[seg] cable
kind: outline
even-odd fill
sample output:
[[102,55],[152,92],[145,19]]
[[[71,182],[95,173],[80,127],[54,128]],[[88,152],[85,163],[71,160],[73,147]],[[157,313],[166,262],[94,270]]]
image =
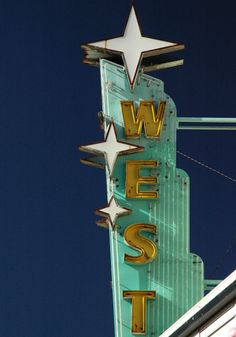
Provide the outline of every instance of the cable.
[[[209,170],[214,172],[235,183],[236,181],[236,179],[229,176],[207,165],[189,156],[178,150],[177,149],[177,153],[190,160],[204,167]],[[231,250],[235,245],[234,245],[236,241],[236,234],[231,240],[227,248],[222,256],[219,260],[219,261],[216,265],[216,266],[212,271],[212,275],[214,275],[222,266],[227,256]]]
[[220,257],[219,261],[215,267],[212,272],[212,276],[213,275],[220,269],[221,269],[222,266],[227,256],[231,250],[234,245],[236,241],[236,234],[231,240],[229,245],[228,247],[225,251],[221,258]]
[[236,182],[236,179],[229,176],[209,166],[189,156],[178,150],[177,149],[177,153],[190,160],[196,163],[201,166],[205,167],[205,168],[218,174],[219,175],[220,175],[234,183]]

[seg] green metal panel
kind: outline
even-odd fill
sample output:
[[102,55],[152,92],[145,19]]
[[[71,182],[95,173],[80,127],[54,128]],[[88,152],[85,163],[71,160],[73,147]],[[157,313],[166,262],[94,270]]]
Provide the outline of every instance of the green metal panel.
[[[189,177],[184,171],[176,168],[176,108],[172,99],[165,94],[163,82],[147,75],[140,74],[135,89],[131,92],[124,67],[102,60],[100,64],[102,89],[103,109],[106,127],[112,119],[115,124],[118,140],[126,142],[124,132],[120,101],[125,100],[131,100],[135,102],[136,107],[141,100],[153,100],[157,106],[161,99],[167,101],[164,124],[160,140],[148,139],[143,133],[140,139],[132,139],[127,142],[145,147],[145,152],[119,157],[111,179],[107,173],[107,187],[108,201],[114,193],[115,198],[120,206],[132,209],[131,215],[119,218],[117,222],[118,226],[116,230],[109,229],[110,241],[115,329],[115,337],[127,337],[134,336],[131,332],[131,301],[123,299],[123,290],[156,290],[156,299],[147,302],[146,329],[146,337],[157,337],[198,301],[203,297],[204,285],[203,263],[198,256],[189,252]],[[161,164],[159,168],[151,170],[151,174],[158,177],[159,198],[142,200],[125,198],[126,160],[158,160]],[[158,252],[156,259],[149,264],[139,265],[131,265],[124,262],[124,254],[137,255],[135,251],[126,244],[124,238],[124,231],[127,226],[136,223],[154,224],[157,228],[157,234],[142,234],[155,242],[157,246]]]

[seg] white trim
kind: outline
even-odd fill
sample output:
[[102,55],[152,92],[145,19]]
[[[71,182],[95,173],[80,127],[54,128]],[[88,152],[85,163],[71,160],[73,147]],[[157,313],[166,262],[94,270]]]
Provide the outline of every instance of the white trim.
[[158,337],[168,337],[172,335],[177,330],[190,319],[194,316],[203,308],[215,298],[223,292],[225,288],[229,287],[232,283],[236,281],[236,270],[232,273],[223,281],[208,294],[194,306],[177,321],[169,328],[163,333]]
[[[221,330],[218,332],[221,332],[222,327],[227,326],[230,324],[232,328],[232,324],[235,322],[236,324],[236,318],[235,320],[236,312],[236,305],[235,305],[232,307],[226,312],[216,320],[214,322],[210,322],[209,325],[200,331],[200,336],[203,337],[207,337],[211,336],[219,330]],[[229,335],[226,337],[230,337]]]

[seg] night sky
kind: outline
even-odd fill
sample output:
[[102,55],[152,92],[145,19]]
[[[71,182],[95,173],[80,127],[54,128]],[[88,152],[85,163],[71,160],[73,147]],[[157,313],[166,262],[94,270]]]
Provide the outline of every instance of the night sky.
[[[0,0],[0,216],[0,337],[69,337],[114,336],[108,232],[96,226],[94,209],[106,206],[105,171],[81,165],[80,160],[85,155],[77,150],[77,146],[89,144],[103,140],[103,134],[99,127],[97,112],[101,110],[101,100],[99,70],[82,64],[83,55],[80,45],[85,42],[91,42],[122,35],[130,9],[130,2],[126,0],[115,1],[41,0]],[[236,117],[235,100],[236,51],[235,38],[235,13],[233,1],[217,2],[213,0],[186,1],[137,0],[136,7],[143,35],[154,38],[185,44],[186,48],[182,53],[185,60],[184,66],[150,74],[164,81],[166,91],[176,103],[179,116],[198,117]],[[235,182],[203,167],[183,157],[178,155],[178,167],[187,171],[191,180],[191,250],[202,258],[205,264],[205,279],[223,279],[235,269],[236,253],[236,229]],[[236,180],[236,131],[178,131],[178,150]]]

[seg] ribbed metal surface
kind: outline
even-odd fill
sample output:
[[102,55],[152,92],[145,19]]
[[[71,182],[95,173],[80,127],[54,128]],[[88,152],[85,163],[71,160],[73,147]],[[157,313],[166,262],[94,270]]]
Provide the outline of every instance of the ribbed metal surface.
[[[125,100],[132,100],[137,105],[140,100],[153,100],[157,105],[162,99],[167,101],[164,124],[160,140],[147,139],[144,135],[139,139],[129,139],[129,143],[145,146],[145,151],[142,153],[119,157],[111,180],[107,174],[107,188],[108,200],[113,193],[119,205],[133,210],[131,215],[118,219],[118,228],[114,231],[110,229],[110,242],[113,294],[115,329],[115,337],[128,337],[133,336],[131,332],[131,302],[123,298],[123,290],[156,290],[156,299],[148,302],[147,308],[146,337],[157,337],[199,300],[203,297],[204,286],[203,263],[199,257],[189,253],[189,179],[187,174],[182,170],[176,168],[176,107],[171,98],[165,94],[163,82],[159,80],[146,75],[139,76],[135,90],[131,93],[124,68],[107,61],[101,61],[100,67],[101,73],[103,108],[107,128],[109,121],[114,120],[118,139],[122,141],[126,141],[124,133],[120,101]],[[152,175],[157,176],[158,180],[159,198],[142,200],[125,198],[125,164],[127,160],[156,160],[161,163],[160,167],[151,171]],[[135,251],[126,245],[124,238],[124,230],[127,226],[136,223],[154,224],[157,228],[157,234],[142,234],[156,243],[158,251],[156,259],[151,263],[143,265],[131,265],[124,262],[124,254],[136,255]]]

